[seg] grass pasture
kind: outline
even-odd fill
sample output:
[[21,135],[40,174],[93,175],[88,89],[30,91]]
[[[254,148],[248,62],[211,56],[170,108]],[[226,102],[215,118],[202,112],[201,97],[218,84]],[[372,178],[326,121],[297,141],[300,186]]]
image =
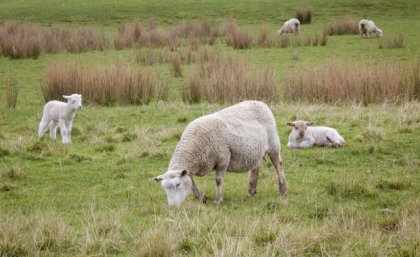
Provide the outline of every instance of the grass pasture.
[[[352,256],[419,256],[420,248],[420,72],[419,53],[420,7],[416,1],[331,1],[322,0],[289,2],[236,0],[232,1],[167,1],[125,1],[0,0],[0,26],[7,21],[34,23],[45,29],[60,26],[77,30],[86,26],[105,35],[109,43],[101,50],[41,52],[34,58],[10,58],[0,51],[0,256]],[[190,195],[180,208],[167,207],[165,192],[151,178],[165,171],[177,142],[188,123],[200,116],[213,112],[250,96],[267,100],[277,120],[289,193],[279,197],[274,169],[268,160],[262,162],[256,196],[247,197],[247,174],[226,173],[224,186],[225,200],[221,207],[211,204],[215,197],[215,181],[213,173],[195,180],[211,202],[203,206]],[[83,109],[76,114],[72,135],[73,144],[65,145],[47,138],[38,140],[37,133],[45,96],[54,98],[71,90],[84,90],[91,87]],[[285,122],[303,118],[337,128],[348,144],[340,149],[320,148],[293,150],[286,148],[289,130]],[[371,18],[384,32],[384,38],[363,39],[354,34],[329,36],[324,46],[320,42],[326,23],[348,18]],[[284,21],[310,6],[312,22],[302,25],[300,38],[292,37],[284,48],[274,34]],[[117,101],[112,90],[135,84],[141,89],[140,74],[147,74],[150,91],[147,100]],[[236,34],[243,34],[246,47],[227,44],[224,26],[233,20],[237,25]],[[118,44],[119,29],[134,22],[142,25],[141,30],[134,28],[130,44]],[[204,21],[200,26],[190,25],[206,37],[180,36],[190,20]],[[111,93],[99,101],[94,98],[100,94],[105,84]],[[231,88],[253,89],[249,95]],[[321,94],[332,94],[341,100],[335,101]],[[208,28],[209,24],[219,29],[217,33]],[[43,90],[47,85],[51,90],[47,96]],[[230,92],[218,99],[220,92]]]

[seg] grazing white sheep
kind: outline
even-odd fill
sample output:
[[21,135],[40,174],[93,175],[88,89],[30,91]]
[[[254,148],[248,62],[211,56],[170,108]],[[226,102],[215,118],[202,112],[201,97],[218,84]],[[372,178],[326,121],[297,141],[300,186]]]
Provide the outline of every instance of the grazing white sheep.
[[58,125],[60,128],[60,132],[62,136],[62,144],[71,144],[71,133],[73,120],[75,116],[76,111],[82,108],[82,96],[79,94],[73,94],[69,96],[62,96],[69,101],[66,103],[59,101],[50,101],[45,105],[42,119],[39,125],[38,135],[41,138],[49,128],[50,132],[50,138],[54,140],[56,139],[56,132]]
[[225,171],[240,172],[250,171],[248,195],[255,195],[259,169],[259,165],[264,156],[268,154],[278,175],[279,190],[282,195],[286,192],[286,182],[280,154],[280,144],[274,117],[267,105],[258,101],[245,101],[209,115],[203,116],[191,122],[184,131],[171,159],[167,172],[154,178],[157,181],[161,181],[162,188],[166,191],[168,204],[179,206],[185,199],[190,189],[202,203],[206,202],[206,196],[197,188],[192,176],[203,176],[214,170],[216,174],[216,197],[215,204],[223,203],[223,194],[222,187]]
[[315,123],[306,121],[298,120],[298,121],[286,123],[293,128],[289,136],[289,141],[286,147],[293,148],[306,148],[314,146],[321,146],[338,147],[342,146],[346,143],[342,136],[334,128],[326,127],[311,127]]
[[377,27],[374,22],[370,20],[362,19],[359,23],[359,28],[360,36],[363,37],[365,37],[364,36],[369,38],[372,33],[375,33],[377,37],[382,37],[383,33],[382,30]]
[[287,21],[283,24],[282,28],[277,31],[277,35],[282,35],[288,33],[298,34],[299,32],[300,22],[298,19],[294,18],[291,19]]

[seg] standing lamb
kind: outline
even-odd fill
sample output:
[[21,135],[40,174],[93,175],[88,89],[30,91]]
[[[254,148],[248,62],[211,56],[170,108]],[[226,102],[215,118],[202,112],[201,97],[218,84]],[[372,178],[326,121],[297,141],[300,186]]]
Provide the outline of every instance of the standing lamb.
[[363,37],[365,37],[364,36],[369,38],[372,33],[375,33],[377,37],[382,37],[383,32],[382,31],[382,30],[377,27],[374,22],[370,20],[362,19],[359,23],[359,28],[360,36]]
[[299,34],[300,21],[298,19],[294,18],[291,19],[285,22],[281,29],[280,28],[277,32],[277,36],[278,34],[279,36],[287,33]]
[[293,127],[293,129],[289,136],[289,141],[286,147],[293,148],[306,148],[314,146],[320,146],[339,147],[345,145],[346,143],[342,136],[334,128],[326,127],[311,127],[315,123],[306,121],[298,120],[299,121],[291,122],[287,123],[287,125]]
[[191,188],[197,198],[202,202],[206,202],[206,196],[197,188],[192,176],[204,176],[215,169],[216,175],[216,197],[215,204],[223,203],[223,194],[222,187],[225,171],[238,172],[250,171],[248,195],[253,196],[256,192],[256,188],[259,170],[259,165],[264,156],[268,154],[278,175],[279,190],[282,195],[286,192],[286,181],[282,165],[282,159],[280,155],[280,144],[274,117],[267,105],[258,101],[245,101],[209,115],[203,116],[191,122],[184,131],[171,159],[167,172],[154,178],[157,181],[161,181],[162,188],[166,191],[168,204],[178,206],[185,200]]
[[82,108],[82,96],[79,94],[73,94],[69,96],[62,96],[69,101],[66,103],[59,101],[50,101],[45,105],[42,119],[39,125],[38,135],[41,138],[49,128],[50,132],[50,138],[54,140],[56,139],[56,132],[58,125],[60,128],[60,132],[62,136],[62,144],[71,144],[71,133],[73,120],[75,116],[76,111]]

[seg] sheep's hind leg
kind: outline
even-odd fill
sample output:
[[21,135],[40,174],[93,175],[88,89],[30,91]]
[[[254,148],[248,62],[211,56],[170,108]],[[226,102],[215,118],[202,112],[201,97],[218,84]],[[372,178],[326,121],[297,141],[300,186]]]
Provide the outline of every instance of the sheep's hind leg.
[[205,203],[207,202],[207,198],[204,193],[199,190],[194,181],[192,177],[191,176],[192,186],[192,190],[195,196],[201,203]]
[[257,192],[256,188],[257,186],[258,177],[259,173],[259,169],[257,166],[256,168],[252,169],[249,174],[249,182],[248,195],[251,196],[255,195]]
[[216,170],[216,187],[217,185],[216,192],[216,197],[215,204],[218,205],[222,203],[223,203],[223,186],[224,174],[226,170],[227,169],[221,168]]
[[274,166],[278,176],[279,184],[279,190],[281,195],[285,194],[287,190],[286,181],[283,168],[282,161],[281,157],[276,153],[269,153],[270,158]]
[[43,135],[44,135],[48,128],[48,120],[47,120],[43,118],[40,123],[39,126],[38,135],[40,139]]

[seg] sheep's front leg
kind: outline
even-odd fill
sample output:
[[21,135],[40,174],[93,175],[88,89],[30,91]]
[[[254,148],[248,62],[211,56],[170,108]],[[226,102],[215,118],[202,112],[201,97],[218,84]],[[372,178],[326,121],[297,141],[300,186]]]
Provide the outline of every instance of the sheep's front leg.
[[56,134],[58,123],[57,121],[53,120],[52,120],[49,125],[50,134],[50,138],[54,140],[56,139]]
[[48,128],[48,120],[44,119],[42,119],[39,125],[38,135],[40,139],[43,135],[44,135]]
[[248,195],[251,196],[255,195],[257,191],[256,190],[258,178],[259,172],[259,168],[257,167],[250,171],[249,178],[249,182]]
[[65,120],[61,119],[60,120],[59,122],[60,132],[62,136],[62,143],[65,144],[69,144],[71,143],[68,135],[68,131]]
[[223,184],[224,174],[226,170],[227,169],[217,169],[216,172],[216,197],[215,204],[219,205],[219,204],[223,203]]
[[191,175],[192,186],[192,190],[195,196],[201,203],[205,203],[207,202],[207,198],[204,193],[199,190],[194,181]]
[[274,166],[278,176],[279,184],[279,189],[281,195],[285,194],[287,190],[286,181],[285,177],[282,163],[282,159],[279,154],[274,153],[270,153],[272,154],[269,154],[271,160]]

